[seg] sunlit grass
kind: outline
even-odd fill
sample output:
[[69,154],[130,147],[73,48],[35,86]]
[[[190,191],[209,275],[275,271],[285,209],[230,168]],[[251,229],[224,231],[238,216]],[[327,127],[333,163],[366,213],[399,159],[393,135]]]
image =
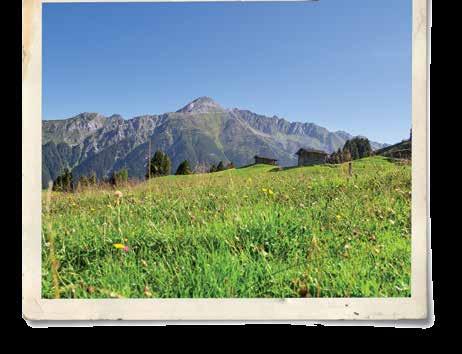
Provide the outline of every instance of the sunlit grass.
[[208,174],[156,178],[135,187],[120,189],[122,196],[116,196],[113,191],[91,190],[73,194],[52,192],[49,214],[45,207],[47,198],[43,198],[43,233],[42,292],[44,297],[51,298],[55,296],[49,255],[48,230],[53,230],[55,254],[58,264],[59,286],[62,298],[151,297],[174,298],[205,297],[383,297],[410,296],[410,241],[411,175],[410,165],[400,165],[379,157],[353,161],[353,177],[349,178],[347,165],[305,167],[276,171],[274,166],[260,165]]

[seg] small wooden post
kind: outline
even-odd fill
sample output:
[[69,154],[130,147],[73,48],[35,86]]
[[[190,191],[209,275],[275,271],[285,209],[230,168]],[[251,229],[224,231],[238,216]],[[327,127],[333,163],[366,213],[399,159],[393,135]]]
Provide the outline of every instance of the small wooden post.
[[352,175],[352,162],[350,161],[348,165],[348,173],[351,178]]

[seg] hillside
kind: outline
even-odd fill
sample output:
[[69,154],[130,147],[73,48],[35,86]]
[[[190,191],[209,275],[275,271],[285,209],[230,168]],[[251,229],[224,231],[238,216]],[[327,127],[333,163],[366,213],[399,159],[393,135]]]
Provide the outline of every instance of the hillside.
[[374,152],[375,155],[378,155],[386,157],[393,157],[400,153],[400,152],[407,151],[411,151],[412,149],[412,142],[409,138],[409,140],[404,140],[398,143],[379,149]]
[[411,245],[411,169],[409,165],[394,163],[381,156],[352,161],[353,177],[348,178],[348,165],[324,165],[275,171],[274,166],[260,165],[208,174],[154,178],[135,187],[121,189],[123,196],[119,199],[111,190],[91,190],[79,193],[51,192],[49,204],[46,191],[43,196],[42,292],[44,299],[53,297],[50,251],[50,240],[54,241],[58,263],[59,295],[64,298],[93,298],[126,297],[134,298],[321,297],[410,297]]
[[[106,117],[97,113],[83,113],[69,119],[57,120],[44,120],[42,126],[42,186],[46,187],[49,179],[54,180],[65,167],[72,169],[75,177],[95,172],[99,178],[108,177],[112,172],[127,167],[130,176],[142,178],[145,174],[149,145],[152,153],[157,149],[164,150],[171,158],[173,172],[183,160],[188,159],[193,168],[202,165],[216,164],[221,160],[241,166],[251,163],[255,154],[276,158],[282,166],[289,166],[296,163],[295,152],[301,147],[309,147],[331,152],[339,148],[352,136],[345,132],[331,132],[324,128],[311,123],[290,122],[280,117],[268,117],[240,109],[225,109],[209,97],[200,97],[177,111],[158,115],[146,115],[124,120],[119,114]],[[373,148],[381,148],[382,144],[372,143]]]

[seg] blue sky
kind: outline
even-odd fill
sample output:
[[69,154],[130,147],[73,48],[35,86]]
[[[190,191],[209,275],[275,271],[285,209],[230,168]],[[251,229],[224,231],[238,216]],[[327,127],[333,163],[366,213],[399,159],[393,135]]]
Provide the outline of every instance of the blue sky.
[[157,114],[175,111],[199,96],[210,96],[226,108],[238,107],[271,116],[276,115],[291,121],[313,122],[334,131],[341,130],[366,136],[375,141],[392,143],[408,137],[411,121],[411,56],[412,2],[408,0],[369,1],[322,0],[315,2],[241,3],[95,3],[43,4],[43,119],[67,118],[82,112],[97,112],[107,115],[116,113],[128,118],[144,114]]

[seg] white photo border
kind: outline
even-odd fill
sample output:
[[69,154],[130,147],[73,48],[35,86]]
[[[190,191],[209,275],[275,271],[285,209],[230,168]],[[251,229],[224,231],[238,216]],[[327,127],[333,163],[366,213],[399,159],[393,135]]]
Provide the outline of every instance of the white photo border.
[[[289,320],[425,320],[429,315],[428,244],[428,126],[427,122],[428,104],[427,86],[428,72],[427,39],[428,35],[428,0],[413,0],[412,53],[412,240],[411,298],[345,298],[227,299],[41,299],[41,150],[42,98],[42,3],[67,3],[73,0],[22,0],[23,33],[22,84],[22,267],[22,305],[23,317],[27,320],[222,320],[257,320],[262,321]],[[80,0],[76,2],[162,2],[149,0]],[[354,6],[354,2],[350,2],[348,6]]]

